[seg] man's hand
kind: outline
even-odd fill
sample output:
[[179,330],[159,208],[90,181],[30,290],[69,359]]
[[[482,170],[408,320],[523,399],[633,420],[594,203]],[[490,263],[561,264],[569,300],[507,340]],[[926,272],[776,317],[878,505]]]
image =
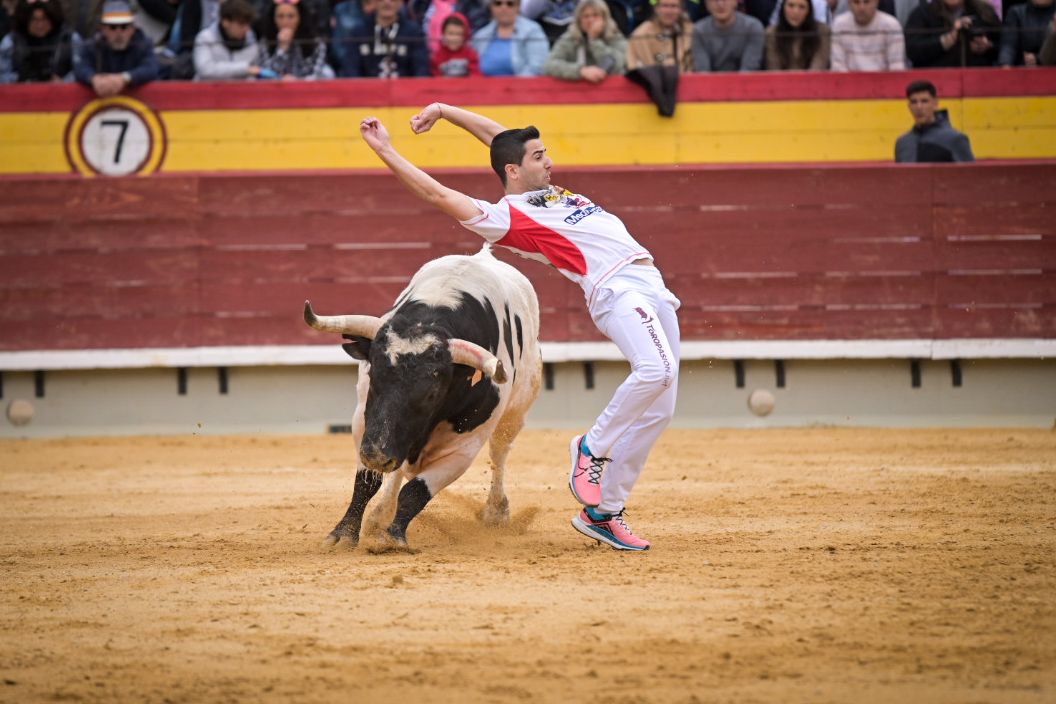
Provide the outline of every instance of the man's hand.
[[603,69],[597,66],[584,66],[580,68],[579,73],[582,79],[592,83],[600,83],[606,78],[607,72]]
[[438,103],[432,103],[424,108],[421,112],[411,118],[410,123],[412,131],[416,134],[421,134],[430,130],[435,123],[440,120],[442,116],[441,105]]
[[103,73],[94,75],[91,80],[93,89],[99,97],[108,97],[119,94],[125,87],[126,83],[123,77],[119,74],[109,74]]
[[371,117],[364,118],[360,125],[360,129],[361,135],[364,140],[375,152],[379,152],[390,146],[390,137],[385,127],[377,118]]

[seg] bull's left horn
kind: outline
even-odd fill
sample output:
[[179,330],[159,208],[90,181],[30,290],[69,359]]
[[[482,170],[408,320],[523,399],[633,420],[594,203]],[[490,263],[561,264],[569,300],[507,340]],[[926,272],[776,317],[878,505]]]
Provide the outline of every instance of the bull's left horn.
[[367,338],[373,340],[382,325],[382,319],[374,316],[358,315],[317,316],[312,309],[310,302],[306,300],[304,308],[304,318],[306,323],[313,328],[321,331],[348,334]]
[[461,339],[454,338],[449,340],[448,345],[454,363],[466,365],[479,370],[496,383],[501,384],[507,381],[506,372],[502,363],[498,358],[477,344]]

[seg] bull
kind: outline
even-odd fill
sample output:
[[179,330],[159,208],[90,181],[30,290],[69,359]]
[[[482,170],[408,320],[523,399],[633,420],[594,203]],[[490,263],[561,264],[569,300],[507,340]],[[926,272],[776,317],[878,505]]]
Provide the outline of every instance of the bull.
[[[485,523],[500,524],[509,520],[509,506],[504,487],[505,465],[511,446],[539,392],[542,364],[538,343],[539,305],[533,286],[518,270],[494,258],[488,246],[473,256],[446,256],[427,263],[414,275],[391,309],[381,317],[357,315],[319,316],[305,302],[304,321],[317,330],[343,334],[345,351],[360,363],[352,431],[359,455],[351,503],[323,544],[358,546],[366,507],[384,484],[385,488],[366,522],[377,529],[380,549],[408,549],[406,533],[410,523],[435,495],[463,474],[486,442],[489,446],[491,484],[483,516]],[[408,481],[400,490],[401,477]]]

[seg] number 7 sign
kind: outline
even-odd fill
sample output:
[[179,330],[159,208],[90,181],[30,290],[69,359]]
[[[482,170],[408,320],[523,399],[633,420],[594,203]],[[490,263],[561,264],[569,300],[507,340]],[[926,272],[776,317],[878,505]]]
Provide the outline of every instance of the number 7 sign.
[[67,157],[75,171],[88,176],[96,175],[119,176],[154,173],[160,166],[165,154],[165,131],[160,116],[144,103],[126,96],[119,96],[90,102],[73,115],[67,125],[65,142]]

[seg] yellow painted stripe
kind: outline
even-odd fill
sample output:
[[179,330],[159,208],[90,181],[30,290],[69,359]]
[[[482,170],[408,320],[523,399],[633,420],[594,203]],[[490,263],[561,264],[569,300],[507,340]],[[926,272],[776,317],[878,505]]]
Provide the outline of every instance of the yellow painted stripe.
[[[658,165],[682,163],[726,163],[856,161],[883,161],[892,159],[894,141],[910,124],[904,101],[898,100],[730,102],[681,104],[675,119],[660,118],[651,105],[547,105],[486,108],[487,114],[505,125],[537,125],[558,165]],[[162,172],[379,168],[380,163],[358,137],[358,123],[367,113],[379,116],[392,132],[394,143],[411,161],[425,167],[480,167],[488,163],[485,148],[456,127],[442,122],[426,136],[411,135],[407,125],[414,108],[354,108],[331,109],[170,111],[162,114],[169,144]],[[975,98],[945,102],[953,125],[969,134],[977,158],[1056,158],[1056,96],[1039,97]],[[0,113],[0,173],[69,172],[61,142],[68,115]]]
[[0,118],[0,174],[37,173],[69,173],[71,168],[65,155],[63,139],[64,129],[70,115],[63,113],[1,113]]

